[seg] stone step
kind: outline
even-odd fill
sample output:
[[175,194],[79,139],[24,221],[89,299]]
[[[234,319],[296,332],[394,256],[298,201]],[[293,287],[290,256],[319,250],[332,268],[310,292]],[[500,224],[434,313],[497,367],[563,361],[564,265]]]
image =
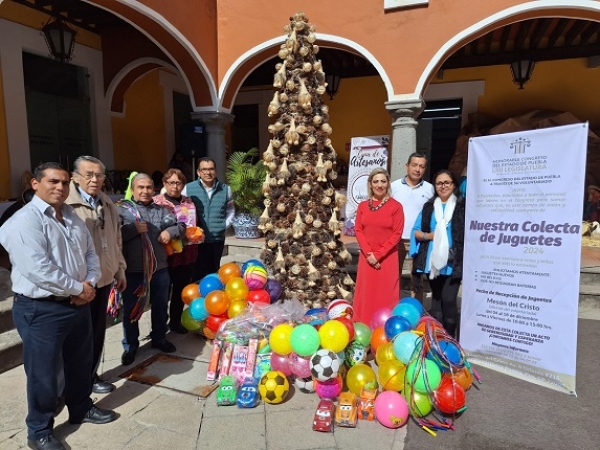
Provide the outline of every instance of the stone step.
[[582,267],[580,271],[580,285],[593,285],[600,286],[600,267]]
[[13,329],[0,333],[0,374],[15,367],[22,364],[22,341],[16,329]]
[[600,284],[589,285],[585,284],[580,284],[579,293],[579,307],[588,308],[600,309]]
[[13,297],[11,296],[0,301],[0,333],[14,329],[14,325],[12,315]]

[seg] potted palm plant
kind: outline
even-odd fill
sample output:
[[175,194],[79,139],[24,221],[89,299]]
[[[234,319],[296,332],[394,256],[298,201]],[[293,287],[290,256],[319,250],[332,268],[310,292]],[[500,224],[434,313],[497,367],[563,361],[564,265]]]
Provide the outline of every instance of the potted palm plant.
[[257,162],[253,162],[253,158],[258,157],[259,153],[258,148],[253,148],[246,152],[235,152],[230,155],[227,162],[226,173],[227,181],[232,191],[235,206],[236,214],[233,221],[235,236],[239,238],[257,238],[261,236],[260,230],[258,228],[258,219],[262,210],[262,186],[266,176],[266,168],[259,158]]

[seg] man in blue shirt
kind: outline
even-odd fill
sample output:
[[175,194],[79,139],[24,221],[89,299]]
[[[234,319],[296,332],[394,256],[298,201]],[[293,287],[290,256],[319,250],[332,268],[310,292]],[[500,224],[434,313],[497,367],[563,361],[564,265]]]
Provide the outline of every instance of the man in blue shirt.
[[96,408],[90,398],[92,387],[92,347],[91,320],[89,304],[95,297],[95,286],[101,276],[99,262],[91,237],[84,223],[65,202],[69,192],[69,174],[60,164],[51,162],[38,166],[31,182],[35,194],[32,200],[20,210],[0,228],[0,243],[8,251],[12,265],[11,277],[15,298],[12,317],[23,342],[23,357],[27,383],[28,414],[26,419],[29,448],[44,450],[60,450],[65,448],[53,435],[54,414],[59,400],[57,373],[62,359],[64,363],[65,385],[64,394],[69,413],[69,422],[73,424],[88,423],[103,424],[118,418],[114,412]]

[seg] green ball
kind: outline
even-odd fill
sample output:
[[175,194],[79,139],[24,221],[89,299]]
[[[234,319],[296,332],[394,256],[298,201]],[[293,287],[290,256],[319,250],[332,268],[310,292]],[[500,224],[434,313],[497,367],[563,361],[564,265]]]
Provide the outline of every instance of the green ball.
[[440,385],[441,379],[441,372],[438,365],[433,360],[425,359],[424,361],[416,360],[408,365],[406,371],[406,381],[417,391],[425,393],[433,391]]
[[189,308],[188,308],[183,311],[181,318],[181,323],[183,327],[190,331],[198,331],[201,327],[201,321],[198,321],[192,318],[190,314]]
[[365,347],[369,346],[370,344],[372,332],[370,328],[365,324],[361,322],[355,322],[354,325],[355,332],[354,341],[355,341],[361,344]]
[[320,343],[320,339],[318,331],[310,324],[301,324],[293,329],[291,336],[291,345],[294,352],[300,356],[307,357],[312,355],[319,349]]
[[419,392],[412,389],[408,384],[402,394],[406,400],[409,407],[410,413],[414,416],[419,417],[423,417],[429,414],[433,410],[433,405],[428,394]]

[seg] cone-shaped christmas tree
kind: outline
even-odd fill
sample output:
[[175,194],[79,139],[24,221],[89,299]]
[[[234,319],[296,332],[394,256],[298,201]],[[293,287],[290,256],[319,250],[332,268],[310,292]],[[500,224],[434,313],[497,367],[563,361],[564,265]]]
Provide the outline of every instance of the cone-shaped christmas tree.
[[336,153],[328,136],[333,132],[329,122],[328,107],[320,100],[326,89],[325,75],[321,62],[316,56],[319,49],[315,43],[315,28],[300,11],[290,18],[290,24],[284,27],[289,36],[278,52],[283,62],[276,65],[273,86],[277,89],[269,106],[269,116],[277,119],[269,127],[272,138],[262,158],[269,170],[262,190],[266,194],[265,207],[259,226],[265,233],[265,245],[261,257],[273,276],[283,285],[285,298],[296,298],[309,308],[323,307],[336,298],[351,299],[354,283],[345,268],[352,258],[341,240],[340,210],[347,199],[335,191],[332,182],[336,177]]

